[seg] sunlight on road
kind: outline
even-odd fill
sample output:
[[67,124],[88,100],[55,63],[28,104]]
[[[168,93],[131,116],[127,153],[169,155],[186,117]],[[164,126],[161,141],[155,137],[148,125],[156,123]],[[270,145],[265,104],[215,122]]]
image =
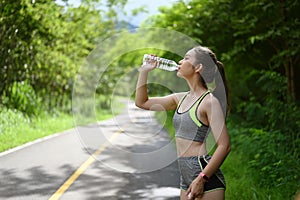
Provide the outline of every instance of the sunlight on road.
[[163,200],[167,198],[174,197],[178,197],[180,194],[180,189],[171,187],[163,187],[157,188],[157,186],[155,185],[152,185],[148,186],[148,189],[143,189],[134,191],[134,193],[140,194],[138,195],[145,198],[150,197],[151,197],[151,199],[159,200]]

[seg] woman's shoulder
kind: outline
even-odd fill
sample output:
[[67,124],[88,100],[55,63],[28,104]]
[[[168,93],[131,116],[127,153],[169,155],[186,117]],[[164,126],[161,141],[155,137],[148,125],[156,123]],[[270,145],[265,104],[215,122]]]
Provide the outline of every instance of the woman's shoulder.
[[182,99],[189,93],[187,92],[179,92],[177,93],[173,93],[173,95],[177,103]]
[[203,106],[208,107],[219,105],[220,105],[220,103],[217,97],[215,96],[214,95],[211,91],[210,93],[209,93],[204,97],[203,101],[202,105],[203,103]]

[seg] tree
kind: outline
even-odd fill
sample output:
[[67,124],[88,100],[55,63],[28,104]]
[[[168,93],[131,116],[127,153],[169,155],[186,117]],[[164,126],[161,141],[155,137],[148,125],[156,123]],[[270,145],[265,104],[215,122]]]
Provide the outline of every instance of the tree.
[[[107,36],[114,31],[115,18],[111,10],[106,13],[96,7],[100,1],[94,0],[90,1],[86,0],[78,7],[65,6],[60,6],[51,0],[36,1],[22,0],[17,2],[10,0],[4,0],[0,2],[0,25],[1,49],[0,70],[1,74],[0,79],[0,94],[2,103],[9,107],[16,107],[9,102],[12,92],[13,87],[18,86],[18,90],[22,90],[22,84],[14,84],[27,82],[23,93],[17,93],[26,95],[26,88],[32,86],[36,94],[41,98],[48,108],[70,106],[71,94],[75,76],[83,61],[97,44],[97,38]],[[123,5],[127,2],[123,0],[109,2],[111,6],[122,4]]]
[[[236,80],[249,73],[253,68],[259,70],[275,70],[284,75],[287,79],[287,90],[294,100],[300,100],[300,90],[299,77],[295,75],[300,72],[298,68],[300,55],[299,50],[299,31],[300,24],[298,12],[300,5],[298,1],[289,0],[265,1],[258,0],[252,1],[248,0],[244,1],[230,0],[202,1],[194,0],[187,3],[181,1],[171,8],[161,8],[161,14],[151,19],[152,24],[177,30],[197,39],[201,43],[210,47],[214,50],[229,67],[228,71],[229,79]],[[234,85],[232,85],[234,91],[238,94],[239,89],[234,89]]]

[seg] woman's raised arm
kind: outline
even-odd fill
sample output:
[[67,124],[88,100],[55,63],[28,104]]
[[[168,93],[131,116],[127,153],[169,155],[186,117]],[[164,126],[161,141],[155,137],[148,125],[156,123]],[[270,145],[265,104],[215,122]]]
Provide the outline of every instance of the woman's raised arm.
[[148,73],[155,68],[156,64],[155,62],[154,62],[143,65],[140,69],[140,72],[136,88],[136,94],[135,103],[137,107],[148,110],[158,111],[171,110],[175,110],[177,106],[178,100],[177,100],[179,96],[175,94],[171,94],[163,97],[157,97],[149,98],[148,96],[147,83]]

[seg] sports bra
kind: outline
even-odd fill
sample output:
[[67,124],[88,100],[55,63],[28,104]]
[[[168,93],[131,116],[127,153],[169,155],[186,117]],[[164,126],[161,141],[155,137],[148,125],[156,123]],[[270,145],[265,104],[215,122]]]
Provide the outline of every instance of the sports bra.
[[209,126],[206,125],[201,122],[198,118],[197,113],[197,109],[205,96],[211,92],[208,91],[201,95],[198,99],[187,111],[180,113],[178,111],[183,101],[186,97],[188,93],[181,99],[174,114],[173,119],[173,124],[175,128],[176,132],[174,136],[198,142],[205,142],[207,136],[209,132]]

